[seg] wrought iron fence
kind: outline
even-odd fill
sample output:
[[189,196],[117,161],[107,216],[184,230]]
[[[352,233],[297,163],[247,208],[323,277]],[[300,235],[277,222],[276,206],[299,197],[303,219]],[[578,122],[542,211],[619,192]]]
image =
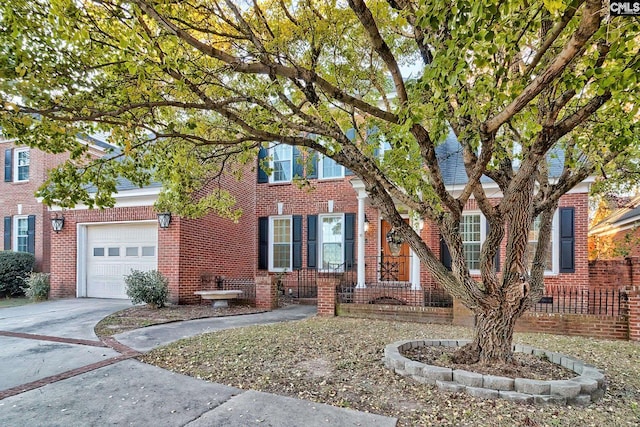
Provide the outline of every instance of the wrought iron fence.
[[444,289],[412,289],[411,283],[384,283],[380,282],[366,285],[365,287],[358,288],[355,282],[345,282],[339,284],[337,288],[337,302],[344,304],[356,303],[361,304],[411,305],[409,306],[435,307],[452,307],[453,303],[453,299]]
[[540,299],[530,310],[534,312],[601,315],[606,316],[615,316],[627,314],[627,296],[625,292],[621,290],[589,289],[565,288],[557,288],[546,292]]
[[218,282],[222,287],[217,289],[230,290],[240,290],[243,292],[237,300],[241,303],[246,304],[255,305],[256,297],[256,291],[255,280],[252,278],[221,278],[220,276]]

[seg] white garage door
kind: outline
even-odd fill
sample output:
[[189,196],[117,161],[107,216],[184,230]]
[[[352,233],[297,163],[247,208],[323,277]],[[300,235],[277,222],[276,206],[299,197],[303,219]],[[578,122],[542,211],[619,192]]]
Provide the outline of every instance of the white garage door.
[[157,268],[157,223],[130,224],[114,224],[87,226],[87,250],[86,281],[87,297],[106,298],[127,298],[124,277],[133,269],[144,271],[152,270]]

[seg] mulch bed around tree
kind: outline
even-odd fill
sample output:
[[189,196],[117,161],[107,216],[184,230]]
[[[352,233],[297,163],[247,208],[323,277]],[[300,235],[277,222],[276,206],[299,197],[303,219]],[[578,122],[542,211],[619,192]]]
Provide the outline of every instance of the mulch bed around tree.
[[499,364],[463,363],[454,363],[452,357],[457,348],[440,346],[426,346],[418,348],[413,348],[402,353],[406,358],[430,365],[455,369],[459,369],[482,374],[515,378],[523,378],[539,380],[558,380],[576,377],[575,373],[550,361],[545,357],[540,357],[528,354],[514,353],[512,363],[508,364],[503,363]]

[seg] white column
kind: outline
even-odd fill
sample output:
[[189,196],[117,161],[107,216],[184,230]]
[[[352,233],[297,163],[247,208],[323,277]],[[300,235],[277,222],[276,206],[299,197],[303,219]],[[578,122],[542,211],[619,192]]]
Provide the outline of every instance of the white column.
[[411,249],[411,290],[421,290],[420,275],[420,262],[419,258],[415,252]]
[[[411,283],[411,290],[421,290],[420,275],[420,260],[416,253],[411,249],[411,271],[410,275]],[[421,235],[420,222],[419,218],[415,215],[413,215],[413,227],[419,235]]]
[[366,195],[359,191],[358,198],[357,227],[358,232],[357,253],[357,284],[356,288],[365,288],[365,232],[364,228],[365,216],[365,199]]

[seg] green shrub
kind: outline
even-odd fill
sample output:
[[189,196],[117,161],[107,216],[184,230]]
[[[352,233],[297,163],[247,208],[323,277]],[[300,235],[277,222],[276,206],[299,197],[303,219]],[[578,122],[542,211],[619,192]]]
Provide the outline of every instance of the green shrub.
[[35,257],[32,253],[8,251],[0,251],[0,296],[4,297],[22,295],[23,293],[22,287],[24,284],[24,279],[33,270],[35,263]]
[[126,292],[131,299],[133,304],[145,303],[155,307],[160,308],[164,306],[168,297],[168,280],[159,272],[155,270],[145,272],[136,270],[132,270],[130,275],[125,276]]
[[43,273],[31,272],[24,280],[25,285],[22,289],[27,297],[33,300],[42,301],[47,299],[50,289],[50,273]]

